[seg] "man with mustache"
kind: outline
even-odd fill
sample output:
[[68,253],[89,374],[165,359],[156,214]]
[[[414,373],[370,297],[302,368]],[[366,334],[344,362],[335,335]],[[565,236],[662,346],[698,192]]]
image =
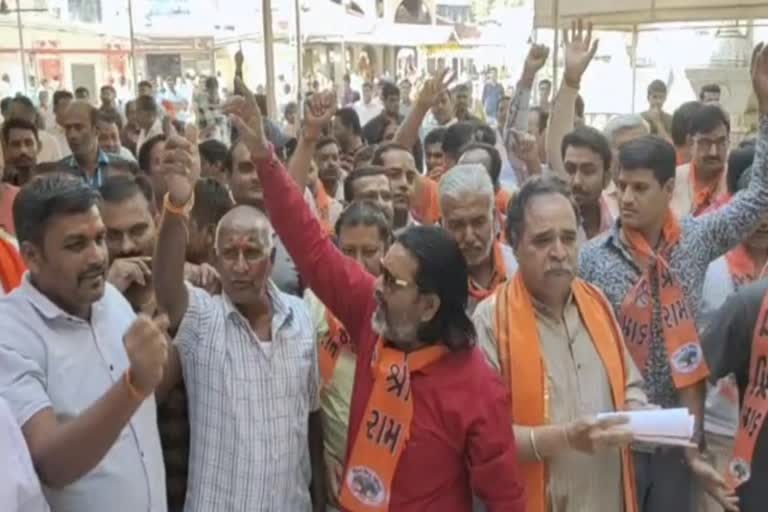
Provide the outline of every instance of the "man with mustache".
[[364,165],[356,169],[352,172],[348,174],[344,181],[344,198],[346,203],[350,204],[355,201],[367,201],[376,204],[383,212],[391,228],[392,227],[394,215],[392,194],[390,182],[385,168],[371,165]]
[[37,162],[37,158],[40,151],[39,132],[34,124],[20,118],[14,118],[4,122],[2,129],[2,139],[4,150],[4,160],[5,164],[4,175],[4,180],[17,186],[23,186],[32,176],[32,172]]
[[376,150],[372,161],[373,165],[385,168],[389,179],[392,193],[394,218],[392,227],[397,230],[410,226],[416,222],[411,213],[411,199],[414,193],[416,182],[419,178],[413,156],[407,148],[395,142],[381,144]]
[[121,294],[106,279],[108,260],[105,229],[98,210],[99,194],[79,178],[60,173],[35,178],[19,192],[14,205],[14,217],[22,256],[28,269],[18,290],[0,300],[0,317],[4,318],[0,340],[0,395],[7,401],[22,430],[49,504],[56,512],[81,512],[85,510],[110,510],[118,512],[165,512],[165,476],[156,419],[154,391],[163,376],[167,351],[165,333],[168,318],[136,315]]
[[455,166],[442,177],[439,186],[441,224],[456,241],[467,263],[469,278],[468,283],[469,295],[467,312],[471,315],[478,303],[487,297],[517,269],[517,263],[511,249],[496,238],[501,228],[495,209],[494,189],[487,172],[481,164],[460,164]]
[[72,154],[61,160],[61,163],[94,187],[98,188],[102,183],[110,161],[108,154],[101,150],[98,143],[98,129],[97,124],[98,110],[89,103],[82,100],[75,100],[69,104],[63,118],[67,140]]
[[[416,227],[405,230],[381,260],[381,275],[375,279],[355,261],[338,252],[302,199],[300,190],[284,171],[263,134],[261,116],[247,90],[245,105],[234,113],[233,121],[249,148],[265,190],[265,203],[273,222],[310,287],[346,328],[363,366],[357,368],[352,396],[345,472],[339,501],[343,510],[360,510],[368,504],[406,512],[423,511],[428,507],[447,512],[471,511],[473,490],[492,511],[521,512],[524,508],[523,494],[518,479],[511,427],[499,421],[508,405],[503,389],[480,353],[472,347],[474,330],[465,312],[467,296],[467,271],[457,244],[439,227]],[[314,100],[311,108],[320,116],[325,107]]]
[[314,196],[320,218],[331,228],[335,224],[343,208],[341,201],[343,197],[343,188],[341,184],[343,178],[340,163],[340,154],[339,145],[333,137],[321,137],[316,141],[314,152],[314,162],[317,168],[318,178],[314,185]]
[[671,204],[672,210],[679,219],[687,215],[697,216],[722,203],[722,196],[727,192],[726,177],[726,165],[730,140],[730,121],[719,105],[705,105],[691,115],[688,133],[691,150],[691,161],[678,167],[673,198]]
[[488,299],[479,305],[474,316],[480,344],[493,366],[500,372],[512,395],[511,413],[528,494],[527,512],[554,510],[636,511],[633,489],[634,479],[627,445],[632,439],[631,434],[621,427],[622,421],[596,421],[597,413],[645,407],[647,400],[641,388],[641,378],[625,347],[622,335],[609,304],[600,291],[575,277],[579,246],[579,211],[566,185],[555,178],[530,178],[510,204],[505,231],[519,261],[519,270]]

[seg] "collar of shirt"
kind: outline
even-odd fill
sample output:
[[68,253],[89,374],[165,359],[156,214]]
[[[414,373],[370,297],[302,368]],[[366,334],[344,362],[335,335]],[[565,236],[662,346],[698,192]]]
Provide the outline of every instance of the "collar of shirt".
[[109,165],[110,161],[108,155],[99,148],[97,158],[97,165],[93,177],[88,178],[88,173],[79,166],[74,154],[71,155],[65,159],[66,165],[67,165],[85,180],[93,187],[97,188],[101,186],[103,179],[102,172]]
[[[277,331],[285,326],[292,320],[293,312],[289,304],[283,299],[279,290],[272,280],[270,279],[267,286],[267,291],[273,310],[273,331]],[[249,325],[248,321],[237,308],[226,293],[222,291],[222,296],[225,308],[225,313],[228,318],[238,318]]]
[[[30,274],[28,270],[23,276],[21,284],[16,292],[23,295],[30,304],[44,317],[50,320],[61,318],[80,321],[86,321],[81,318],[76,317],[66,312],[54,303],[31,283]],[[101,299],[91,304],[91,317],[92,319],[100,306]]]

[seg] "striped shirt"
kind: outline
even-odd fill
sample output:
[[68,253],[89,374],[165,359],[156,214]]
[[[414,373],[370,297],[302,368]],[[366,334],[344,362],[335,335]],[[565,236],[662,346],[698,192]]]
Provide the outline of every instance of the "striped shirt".
[[185,508],[186,512],[293,511],[311,511],[310,487],[311,471],[308,444],[308,421],[310,413],[319,409],[319,386],[314,332],[307,308],[301,299],[282,293],[270,281],[269,292],[273,308],[271,350],[266,350],[254,332],[226,295],[212,296],[200,289],[189,286],[189,304],[175,340],[179,348],[188,395],[191,432],[191,446],[188,488]]

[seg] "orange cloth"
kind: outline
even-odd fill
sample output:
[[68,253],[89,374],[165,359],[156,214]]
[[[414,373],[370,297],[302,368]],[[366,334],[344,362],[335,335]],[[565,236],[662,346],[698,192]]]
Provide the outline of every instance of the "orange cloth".
[[487,289],[482,288],[469,277],[469,295],[478,302],[478,303],[489,296],[495,291],[497,287],[505,281],[507,277],[506,272],[506,268],[501,248],[501,244],[498,240],[493,243],[492,254],[494,268],[490,283]]
[[[495,329],[502,376],[512,393],[512,419],[514,424],[533,427],[545,425],[549,422],[549,392],[533,305],[520,273],[516,273],[514,277],[499,288],[495,313]],[[579,279],[574,279],[571,288],[578,309],[608,376],[615,410],[623,410],[625,406],[626,371],[621,332],[613,315],[611,306],[596,288]],[[527,512],[544,512],[548,509],[546,496],[547,480],[546,465],[541,462],[530,462],[521,465],[528,498]],[[629,449],[621,449],[622,473],[624,489],[625,512],[637,511],[634,473]]]
[[322,386],[328,385],[334,373],[335,367],[342,350],[352,350],[353,346],[346,330],[338,319],[326,308],[325,318],[328,328],[327,334],[321,339],[318,354],[318,360]]
[[18,187],[8,184],[0,184],[0,229],[4,230],[8,233],[15,236],[15,229],[12,211],[12,206],[15,198],[19,191]]
[[726,472],[726,480],[731,487],[735,488],[748,481],[751,476],[751,466],[757,441],[763,429],[768,413],[768,396],[765,391],[765,366],[768,359],[768,314],[768,295],[763,300],[755,327],[751,350],[749,375],[741,409],[735,441],[733,454]]
[[500,215],[502,219],[505,219],[507,210],[508,204],[511,198],[510,194],[503,188],[499,188],[495,195],[495,206],[496,210]]
[[440,218],[438,190],[438,183],[428,177],[421,176],[417,177],[416,194],[417,198],[411,209],[413,217],[422,224],[427,225],[432,225],[437,224]]
[[441,178],[447,171],[447,167],[443,165],[439,165],[428,172],[427,176],[434,181],[439,182]]
[[675,148],[676,158],[676,166],[680,166],[683,165],[689,161],[686,156],[686,151],[683,147],[683,149],[679,148]]
[[[650,349],[654,300],[660,300],[664,340],[674,383],[680,389],[693,385],[708,377],[709,371],[703,356],[699,338],[691,312],[679,281],[673,276],[667,260],[671,251],[678,243],[680,236],[680,226],[670,209],[667,215],[662,231],[661,249],[655,254],[641,233],[624,227],[623,234],[638,267],[643,270],[643,274],[623,302],[620,315],[627,346],[639,368],[644,372],[647,366]],[[659,299],[655,298],[651,286],[651,272],[655,272],[659,290]]]
[[715,204],[724,187],[722,182],[725,176],[725,170],[721,171],[720,177],[710,185],[703,185],[697,178],[698,172],[693,161],[691,161],[690,166],[689,181],[693,191],[693,196],[691,213],[694,217],[703,213],[710,207]]
[[441,345],[435,345],[410,353],[406,353],[384,344],[383,339],[379,338],[373,352],[371,367],[374,377],[373,388],[364,413],[364,426],[359,429],[348,460],[339,499],[343,509],[352,512],[388,511],[392,484],[398,461],[408,440],[413,416],[413,399],[410,388],[411,374],[418,372],[441,358],[449,350]]
[[12,243],[0,236],[0,282],[6,294],[10,292],[21,284],[21,279],[26,268],[18,252]]
[[765,276],[765,267],[759,271],[755,268],[755,264],[749,255],[743,244],[741,244],[726,254],[726,259],[731,277],[736,289],[744,285],[748,284]]
[[319,220],[326,233],[333,234],[334,228],[330,222],[330,208],[331,200],[321,181],[318,180],[315,187],[315,200],[318,211]]

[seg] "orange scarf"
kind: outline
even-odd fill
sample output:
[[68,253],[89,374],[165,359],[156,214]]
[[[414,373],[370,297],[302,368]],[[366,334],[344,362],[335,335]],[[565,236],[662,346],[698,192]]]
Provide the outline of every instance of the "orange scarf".
[[10,292],[21,284],[21,279],[26,268],[18,252],[11,242],[0,236],[0,283],[6,294]]
[[325,314],[325,319],[328,327],[328,331],[320,341],[320,345],[318,353],[318,361],[322,385],[324,386],[328,384],[332,378],[335,368],[337,362],[342,350],[351,350],[353,346],[350,341],[350,338],[346,330],[337,318],[326,307]]
[[431,346],[408,354],[388,346],[379,338],[373,353],[371,364],[374,382],[364,415],[347,464],[339,498],[339,502],[343,509],[352,512],[388,511],[391,498],[392,484],[399,459],[409,438],[414,413],[411,380],[413,374],[435,362],[447,353],[447,348],[439,345]]
[[506,215],[508,204],[511,198],[510,194],[503,188],[499,188],[495,195],[495,207],[497,211],[500,215],[502,219],[506,219]]
[[693,197],[691,213],[694,217],[704,213],[710,206],[714,204],[721,187],[721,181],[725,173],[723,170],[718,178],[710,185],[701,184],[697,177],[698,172],[693,161],[691,161],[690,166],[689,180],[693,193]]
[[334,229],[330,222],[330,208],[331,200],[322,182],[318,178],[315,188],[315,199],[318,211],[319,220],[326,233],[333,234]]
[[726,260],[733,283],[736,290],[745,285],[762,278],[765,274],[766,266],[758,273],[754,263],[743,244],[741,244],[726,254]]
[[434,225],[439,221],[440,215],[439,208],[438,183],[427,177],[422,176],[417,177],[416,192],[417,201],[412,206],[412,214],[415,219],[422,224],[427,225]]
[[743,399],[735,441],[733,454],[726,472],[726,480],[731,487],[735,488],[748,481],[751,476],[751,466],[758,437],[763,429],[768,415],[768,369],[765,364],[768,359],[768,295],[763,300],[755,327],[751,350],[749,376]]
[[[623,234],[638,267],[644,270],[639,280],[625,298],[621,307],[620,316],[627,346],[639,368],[645,373],[650,350],[654,301],[660,299],[663,335],[673,379],[676,387],[680,389],[696,384],[709,375],[692,314],[679,282],[671,272],[667,259],[680,239],[680,225],[669,209],[662,231],[662,248],[655,254],[641,233],[624,227]],[[659,298],[655,298],[651,286],[651,272],[655,272],[659,288]]]
[[447,171],[446,166],[442,165],[438,165],[438,166],[429,171],[427,175],[429,178],[437,182],[439,182],[442,177]]
[[469,277],[469,294],[478,303],[492,294],[500,284],[504,282],[507,278],[505,265],[500,242],[496,240],[493,244],[492,253],[493,272],[490,283],[487,289],[481,287]]
[[[498,289],[495,313],[495,329],[502,376],[512,394],[512,409],[511,414],[514,424],[533,427],[545,425],[549,422],[549,392],[533,305],[520,273],[516,273],[512,279]],[[598,290],[580,279],[575,279],[571,287],[574,299],[597,352],[605,368],[611,388],[615,411],[624,410],[626,373],[621,334],[610,305]],[[531,462],[520,465],[528,497],[527,512],[544,512],[548,510],[546,497],[547,479],[545,462]],[[621,449],[622,471],[624,490],[625,512],[636,512],[635,480],[629,449]]]

